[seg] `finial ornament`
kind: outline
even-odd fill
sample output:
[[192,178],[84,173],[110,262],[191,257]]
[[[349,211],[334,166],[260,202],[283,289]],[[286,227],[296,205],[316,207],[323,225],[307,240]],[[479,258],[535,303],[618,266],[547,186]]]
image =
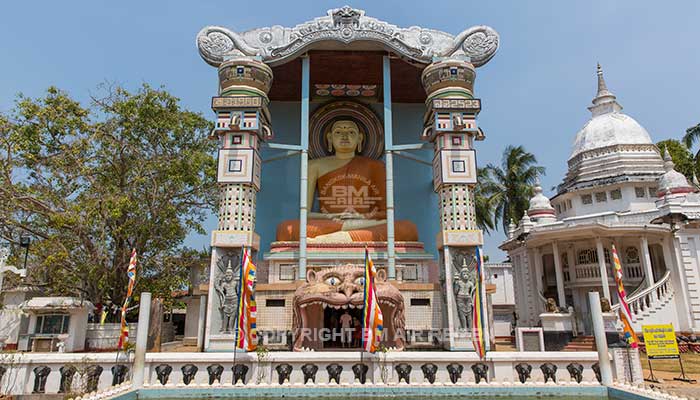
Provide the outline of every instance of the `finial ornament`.
[[535,194],[539,194],[542,193],[541,181],[540,180],[539,175],[536,175],[533,189]]
[[605,95],[609,95],[611,94],[608,90],[605,82],[602,68],[600,64],[601,63],[597,63],[598,88],[597,97],[599,97]]
[[607,100],[612,100],[614,101],[616,97],[608,89],[604,77],[603,71],[599,62],[597,65],[597,85],[598,85],[596,97],[593,100],[593,104],[599,104],[605,102],[610,102]]
[[672,159],[668,150],[668,147],[665,147],[663,161],[664,159],[664,167],[667,172],[672,170],[674,169],[675,165]]

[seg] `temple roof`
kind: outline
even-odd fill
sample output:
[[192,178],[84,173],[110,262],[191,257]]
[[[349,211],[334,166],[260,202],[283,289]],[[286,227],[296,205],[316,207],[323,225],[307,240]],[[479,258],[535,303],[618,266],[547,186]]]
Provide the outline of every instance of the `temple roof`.
[[196,41],[200,55],[210,65],[217,67],[225,60],[240,57],[261,57],[264,62],[272,66],[283,64],[312,49],[331,50],[389,50],[408,60],[422,64],[430,64],[434,57],[466,57],[476,67],[482,66],[494,56],[498,48],[500,40],[498,33],[488,26],[475,26],[467,29],[455,36],[441,31],[414,26],[403,28],[365,15],[365,11],[345,6],[341,8],[328,10],[326,15],[290,28],[279,26],[265,27],[239,33],[217,26],[207,26],[198,33]]

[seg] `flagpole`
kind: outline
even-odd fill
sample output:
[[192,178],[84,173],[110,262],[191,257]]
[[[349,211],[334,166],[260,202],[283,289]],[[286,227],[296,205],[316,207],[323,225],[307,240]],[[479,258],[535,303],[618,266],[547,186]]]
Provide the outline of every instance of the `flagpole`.
[[245,246],[241,247],[240,268],[239,273],[238,296],[238,303],[236,306],[236,314],[234,328],[235,328],[234,343],[234,348],[233,365],[235,368],[236,362],[237,351],[237,347],[239,336],[239,326],[238,326],[240,315],[240,307],[241,297],[243,294],[243,270],[245,263]]

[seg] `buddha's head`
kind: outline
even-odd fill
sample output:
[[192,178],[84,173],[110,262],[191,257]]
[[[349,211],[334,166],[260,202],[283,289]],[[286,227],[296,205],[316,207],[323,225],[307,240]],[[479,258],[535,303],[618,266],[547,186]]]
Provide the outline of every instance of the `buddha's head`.
[[361,152],[364,139],[364,135],[355,122],[351,120],[338,120],[331,125],[331,129],[326,134],[326,141],[329,152],[334,153],[332,152],[348,153]]

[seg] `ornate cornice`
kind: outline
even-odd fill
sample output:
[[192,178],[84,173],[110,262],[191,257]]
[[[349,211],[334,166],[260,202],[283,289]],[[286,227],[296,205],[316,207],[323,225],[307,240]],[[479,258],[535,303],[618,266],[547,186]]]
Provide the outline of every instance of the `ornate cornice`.
[[223,27],[215,26],[207,26],[198,33],[196,41],[200,55],[208,64],[217,67],[228,58],[259,56],[264,62],[273,66],[287,62],[305,51],[316,43],[324,41],[334,41],[347,44],[357,41],[365,41],[376,42],[401,56],[419,63],[428,64],[432,62],[434,57],[454,57],[467,56],[475,67],[483,65],[493,57],[498,49],[500,38],[495,30],[487,26],[474,26],[454,36],[441,31],[413,26],[406,29],[365,15],[365,11],[346,6],[341,8],[328,10],[327,15],[289,28],[280,26],[260,28],[241,33],[237,33]]

